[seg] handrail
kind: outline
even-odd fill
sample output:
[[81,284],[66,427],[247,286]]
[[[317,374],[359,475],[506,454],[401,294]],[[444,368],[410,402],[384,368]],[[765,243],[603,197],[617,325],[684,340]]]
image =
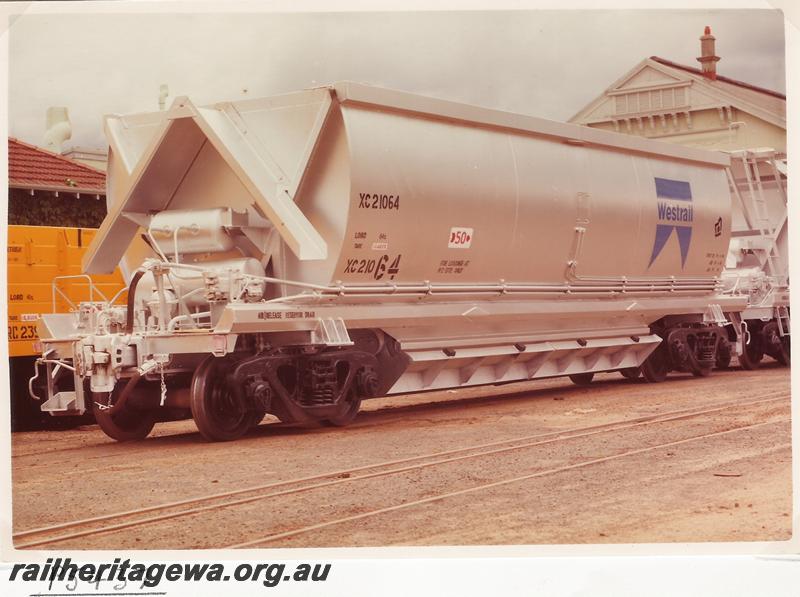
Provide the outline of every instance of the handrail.
[[108,303],[108,298],[95,286],[91,277],[86,274],[77,274],[73,275],[64,275],[54,277],[51,283],[52,295],[52,312],[56,314],[56,300],[57,294],[62,296],[69,304],[72,309],[76,309],[79,307],[58,287],[57,283],[59,280],[72,279],[87,279],[89,288],[89,301],[93,303],[95,292],[99,295],[103,302]]
[[[560,284],[544,285],[529,283],[510,284],[501,279],[498,283],[478,284],[438,284],[429,282],[408,284],[386,283],[382,284],[346,285],[340,283],[336,285],[322,285],[260,275],[241,273],[242,277],[271,283],[304,288],[326,294],[358,294],[366,292],[395,294],[400,293],[415,293],[432,294],[438,292],[495,292],[499,293],[539,291],[574,293],[598,291],[622,292],[630,290],[667,291],[672,292],[684,290],[714,290],[721,284],[717,277],[677,279],[673,276],[658,278],[622,278],[618,280],[597,279],[597,282],[573,284]],[[156,262],[149,265],[171,269],[185,269],[202,272],[209,270],[196,265]],[[597,284],[602,281],[603,286]]]

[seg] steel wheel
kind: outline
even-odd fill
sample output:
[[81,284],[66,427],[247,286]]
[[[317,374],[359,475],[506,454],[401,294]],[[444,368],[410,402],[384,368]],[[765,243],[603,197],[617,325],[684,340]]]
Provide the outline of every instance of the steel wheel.
[[790,336],[787,335],[782,337],[782,347],[780,352],[776,357],[776,359],[781,365],[786,366],[790,366]]
[[209,356],[195,372],[192,380],[190,401],[192,416],[202,436],[209,441],[231,441],[244,435],[252,425],[254,420],[253,413],[248,411],[245,405],[241,403],[231,389],[226,374],[229,362],[227,359]]
[[346,426],[353,422],[359,412],[361,404],[361,399],[354,390],[351,390],[345,400],[345,407],[341,414],[327,419],[325,423],[335,426],[340,427]]
[[752,332],[750,335],[750,342],[744,346],[743,352],[738,356],[738,360],[741,367],[746,370],[754,370],[758,368],[764,355],[761,340],[761,333],[760,332]]
[[[118,411],[110,413],[105,409],[100,408],[97,404],[93,404],[93,412],[96,423],[107,436],[120,442],[141,440],[147,437],[152,430],[156,422],[156,413],[151,410],[139,410],[125,405]],[[107,404],[113,404],[116,398],[125,386],[124,384],[118,384],[110,394],[104,393],[105,399],[97,401]]]
[[620,369],[619,371],[622,376],[627,379],[632,380],[636,380],[640,377],[641,373],[640,367],[627,367],[629,368]]
[[592,382],[594,375],[593,371],[588,373],[584,373],[576,374],[569,375],[569,379],[575,384],[581,386],[587,386]]
[[719,343],[717,350],[715,364],[716,368],[722,370],[729,369],[732,358],[732,346],[728,340],[722,339]]
[[662,342],[647,358],[641,366],[642,373],[646,381],[652,383],[656,383],[663,382],[667,377],[669,370],[669,364],[667,358],[667,353]]
[[777,322],[773,321],[764,326],[762,337],[766,351],[770,356],[783,366],[789,366],[790,354],[789,336],[780,336]]
[[731,355],[724,356],[718,355],[716,359],[716,368],[722,370],[726,370],[730,368],[730,364],[732,359]]

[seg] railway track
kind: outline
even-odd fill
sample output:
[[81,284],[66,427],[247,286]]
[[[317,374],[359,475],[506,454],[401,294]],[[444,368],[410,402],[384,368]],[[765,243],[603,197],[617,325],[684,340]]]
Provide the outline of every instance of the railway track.
[[[536,434],[400,459],[387,461],[202,496],[136,509],[21,531],[12,535],[17,548],[33,548],[108,533],[118,532],[256,502],[325,488],[345,485],[386,476],[401,474],[460,461],[502,454],[604,434],[700,417],[737,408],[785,401],[790,395],[783,390],[741,400],[735,400],[708,406],[677,410],[590,426]],[[233,548],[255,546],[319,529],[491,488],[632,456],[647,452],[776,423],[772,421],[703,434],[598,458],[586,459],[580,462],[538,471],[455,491],[450,491],[388,507],[369,510],[358,514],[304,526],[229,546]]]
[[587,467],[619,459],[702,440],[784,422],[769,421],[735,428],[719,432],[711,433],[624,452],[619,454],[593,459],[578,463],[554,468],[483,484],[460,490],[448,492],[425,498],[369,511],[355,515],[344,517],[265,536],[245,542],[224,546],[224,548],[235,549],[260,546],[278,540],[287,538],[341,524],[361,520],[375,516],[439,501],[446,499],[546,476]]

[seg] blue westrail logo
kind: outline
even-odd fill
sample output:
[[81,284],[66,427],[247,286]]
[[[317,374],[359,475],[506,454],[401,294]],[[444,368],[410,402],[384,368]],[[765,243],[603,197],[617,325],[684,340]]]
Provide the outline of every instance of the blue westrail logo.
[[691,188],[689,182],[659,178],[655,178],[656,195],[659,200],[657,205],[658,219],[653,247],[648,267],[650,267],[659,255],[675,230],[678,240],[681,256],[681,265],[683,269],[688,254],[692,233],[693,213]]

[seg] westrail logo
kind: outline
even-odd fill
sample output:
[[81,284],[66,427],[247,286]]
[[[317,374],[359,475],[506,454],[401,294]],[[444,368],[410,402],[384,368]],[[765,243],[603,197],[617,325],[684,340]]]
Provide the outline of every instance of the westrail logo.
[[653,264],[671,237],[674,230],[677,237],[680,249],[681,259],[681,267],[684,267],[691,241],[693,218],[693,212],[691,188],[689,182],[655,177],[656,195],[659,200],[657,205],[658,221],[656,228],[654,243],[648,268]]

